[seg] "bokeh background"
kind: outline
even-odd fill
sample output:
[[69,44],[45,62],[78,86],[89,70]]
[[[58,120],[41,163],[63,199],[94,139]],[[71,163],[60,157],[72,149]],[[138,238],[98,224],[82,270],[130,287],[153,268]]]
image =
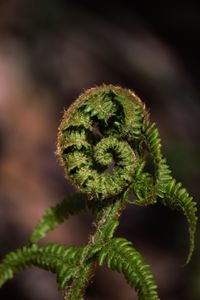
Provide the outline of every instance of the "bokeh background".
[[[200,103],[200,11],[197,2],[188,1],[178,2],[161,1],[156,4],[147,1],[144,5],[139,1],[115,3],[112,7],[99,2],[52,0],[0,0],[0,185],[0,260],[8,252],[24,245],[32,230],[47,207],[54,205],[65,196],[73,192],[72,186],[65,180],[62,168],[58,165],[55,155],[57,128],[64,110],[84,89],[104,83],[111,83],[132,89],[141,97],[151,112],[151,118],[158,124],[163,143],[163,150],[173,171],[174,176],[186,186],[189,192],[199,201]],[[191,263],[187,267],[182,267],[188,248],[187,226],[184,217],[179,213],[157,205],[145,208],[130,206],[123,214],[118,234],[131,240],[136,248],[141,251],[150,265],[157,281],[161,300],[200,300],[200,240],[197,232],[197,246]],[[63,295],[59,292],[53,274],[33,268],[18,275],[0,290],[0,299],[31,300],[61,300]],[[86,299],[109,300],[137,299],[122,276],[101,267],[97,272],[92,285],[88,290]],[[91,228],[92,215],[84,213],[69,220],[45,238],[42,243],[55,241],[78,246],[86,241]]]

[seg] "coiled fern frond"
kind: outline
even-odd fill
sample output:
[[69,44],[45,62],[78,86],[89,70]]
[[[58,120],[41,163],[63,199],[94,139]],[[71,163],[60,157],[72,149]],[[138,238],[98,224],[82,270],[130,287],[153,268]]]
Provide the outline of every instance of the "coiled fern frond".
[[[172,173],[162,152],[161,139],[155,123],[151,123],[149,115],[144,104],[132,91],[109,85],[105,85],[90,89],[82,94],[65,112],[58,131],[57,154],[59,161],[64,168],[66,176],[80,192],[64,199],[54,207],[49,208],[39,222],[25,247],[7,255],[0,265],[0,285],[2,285],[17,272],[33,265],[49,270],[56,274],[59,287],[64,290],[64,300],[83,300],[86,289],[95,273],[97,266],[105,262],[107,266],[119,272],[123,273],[130,286],[134,287],[140,300],[159,300],[153,277],[141,254],[132,247],[131,243],[122,238],[112,238],[119,223],[119,217],[129,202],[129,195],[134,193],[135,197],[133,204],[143,206],[155,204],[159,201],[163,205],[182,211],[186,217],[189,225],[190,245],[187,264],[191,258],[194,247],[195,232],[197,220],[196,213],[196,204],[185,188],[173,178]],[[93,231],[88,240],[88,244],[79,248],[53,244],[42,246],[37,245],[38,241],[44,237],[49,231],[54,229],[66,219],[83,210],[92,210],[95,219],[93,223]],[[149,161],[153,162],[151,171],[148,167]]]
[[[106,199],[116,196],[131,184],[134,178],[135,170],[139,160],[130,144],[135,140],[139,141],[142,134],[142,126],[146,115],[144,106],[139,98],[129,91],[121,88],[110,86],[105,86],[100,88],[93,88],[81,95],[65,113],[59,129],[57,152],[60,161],[63,166],[68,177],[81,191],[88,194],[91,198]],[[108,166],[112,164],[113,158],[115,163],[111,172],[104,172]]]

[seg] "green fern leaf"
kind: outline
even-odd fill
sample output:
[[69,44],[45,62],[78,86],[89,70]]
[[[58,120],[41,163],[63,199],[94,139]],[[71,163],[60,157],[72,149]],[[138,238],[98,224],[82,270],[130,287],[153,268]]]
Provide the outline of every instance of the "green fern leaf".
[[186,265],[190,261],[194,248],[194,242],[196,229],[197,221],[196,210],[197,212],[196,202],[192,200],[194,199],[189,194],[185,188],[183,188],[181,183],[177,183],[175,179],[172,179],[170,183],[168,185],[166,191],[165,198],[162,198],[161,201],[164,205],[169,207],[173,209],[177,209],[183,212],[187,219],[189,227],[190,245],[188,256],[186,261]]
[[[122,238],[112,238],[119,223],[119,217],[129,201],[128,196],[133,190],[136,200],[132,203],[143,206],[153,204],[160,198],[161,203],[173,209],[181,210],[186,217],[189,225],[190,245],[187,264],[191,258],[194,247],[194,239],[197,221],[196,212],[196,204],[186,190],[172,177],[170,169],[162,153],[159,132],[154,123],[150,123],[149,114],[144,104],[132,91],[109,85],[105,85],[98,87],[92,88],[81,95],[64,114],[63,118],[58,130],[57,155],[64,168],[66,176],[81,192],[65,199],[60,203],[46,211],[30,237],[28,246],[22,248],[8,254],[0,264],[0,287],[16,273],[34,265],[56,274],[59,288],[64,290],[64,300],[83,300],[84,293],[95,272],[97,265],[101,265],[105,262],[108,267],[123,274],[129,285],[135,289],[140,300],[159,300],[153,276],[140,253],[134,249],[131,243]],[[88,244],[84,247],[77,248],[56,244],[49,244],[45,246],[35,244],[50,231],[54,229],[68,217],[88,208],[95,212],[94,231],[89,237]],[[153,172],[149,172],[148,167],[152,167],[151,162],[153,162]]]
[[157,166],[156,175],[156,183],[155,190],[158,197],[163,198],[166,192],[167,187],[171,181],[172,180],[171,171],[169,168],[169,167],[166,162],[166,159],[164,158],[162,158],[159,162]]
[[161,150],[161,141],[158,130],[156,127],[155,123],[149,123],[145,129],[144,130],[145,141],[148,148],[153,157],[155,162],[159,162],[160,161],[162,157]]
[[[47,209],[45,213],[34,230],[30,238],[30,243],[35,243],[41,239],[44,238],[47,233],[51,230],[55,229],[60,223],[64,222],[64,220],[77,213],[84,210],[87,210],[89,203],[88,205],[88,200],[86,196],[80,193],[78,193],[70,197],[65,198],[59,203],[55,206]],[[90,205],[92,204],[91,202]]]
[[153,276],[150,271],[148,266],[145,263],[143,258],[140,253],[135,250],[132,246],[132,243],[123,238],[114,238],[106,244],[102,249],[99,254],[98,262],[100,266],[105,262],[107,266],[113,270],[123,273],[128,283],[132,287],[134,287],[140,300],[158,300],[159,298],[157,294],[156,287],[155,282],[154,284]]
[[57,244],[50,244],[43,246],[38,246],[34,244],[30,247],[24,247],[8,254],[4,258],[0,265],[0,287],[8,280],[12,278],[17,273],[22,271],[31,266],[36,266],[41,268],[52,272],[56,274],[59,288],[63,288],[73,275],[75,269],[80,260],[84,248],[67,247],[63,245]]
[[135,199],[134,204],[142,206],[145,206],[156,203],[157,199],[155,191],[154,180],[153,176],[152,175],[148,173],[143,171],[143,170],[145,166],[145,162],[143,161],[144,162],[140,163],[136,171],[135,177],[135,181],[133,182],[133,186],[132,188],[135,194],[136,198],[136,201]]
[[197,220],[196,213],[196,204],[193,199],[188,193],[185,188],[183,188],[181,183],[177,183],[175,179],[172,177],[170,169],[162,155],[161,150],[161,143],[158,130],[153,123],[145,128],[144,132],[146,144],[149,150],[153,157],[155,165],[155,178],[156,176],[155,191],[156,195],[161,198],[161,203],[173,209],[177,209],[183,212],[187,219],[189,226],[190,246],[186,264],[190,261],[194,248],[194,240],[196,229]]

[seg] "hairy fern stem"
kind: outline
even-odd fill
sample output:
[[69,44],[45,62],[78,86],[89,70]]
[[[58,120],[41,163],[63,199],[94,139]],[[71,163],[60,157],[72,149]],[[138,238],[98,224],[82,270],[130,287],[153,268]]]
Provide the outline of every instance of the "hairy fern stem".
[[116,199],[114,203],[112,203],[107,206],[102,208],[98,213],[97,220],[95,226],[95,232],[89,237],[89,241],[87,246],[85,247],[82,258],[80,262],[75,271],[74,278],[73,282],[70,284],[70,288],[66,287],[64,295],[64,299],[70,299],[68,300],[78,299],[82,299],[85,290],[89,282],[88,278],[91,279],[94,274],[95,269],[98,265],[97,262],[98,256],[96,256],[99,252],[113,236],[114,232],[119,224],[118,220],[127,202],[128,192],[125,192]]

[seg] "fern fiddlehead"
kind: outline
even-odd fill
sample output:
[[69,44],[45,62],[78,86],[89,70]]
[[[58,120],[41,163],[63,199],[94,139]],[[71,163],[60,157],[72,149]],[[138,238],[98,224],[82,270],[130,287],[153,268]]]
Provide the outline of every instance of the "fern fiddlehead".
[[[141,256],[132,246],[129,242],[121,238],[112,238],[119,223],[119,217],[129,201],[129,193],[134,192],[136,198],[133,203],[142,206],[153,204],[158,200],[166,206],[183,211],[188,221],[190,238],[190,248],[187,260],[189,263],[194,247],[194,239],[197,219],[196,214],[196,204],[186,191],[173,177],[161,150],[161,140],[155,124],[150,122],[149,115],[142,101],[132,91],[109,85],[105,85],[87,90],[70,107],[64,114],[58,133],[57,153],[60,163],[64,166],[66,177],[80,190],[79,194],[66,198],[60,203],[48,210],[40,221],[31,235],[28,246],[7,255],[0,265],[0,283],[2,284],[15,273],[31,265],[36,265],[56,273],[59,287],[64,289],[64,300],[77,300],[84,299],[85,290],[95,272],[96,267],[104,262],[109,267],[124,274],[127,281],[136,291],[140,300],[154,300],[159,299],[151,272]],[[66,247],[55,244],[40,247],[36,243],[44,236],[71,215],[87,209],[92,209],[96,216],[95,226],[86,246],[80,248]],[[146,168],[149,157],[153,159],[154,173],[149,173]]]
[[[142,158],[138,153],[134,151],[132,144],[135,140],[139,142],[142,134],[142,127],[145,120],[146,114],[143,104],[134,94],[127,90],[115,87],[104,87],[91,89],[78,98],[70,109],[65,113],[59,129],[57,153],[64,168],[67,175],[81,191],[88,194],[91,200],[93,198],[101,200],[110,199],[124,192],[134,179],[135,171]],[[81,298],[86,284],[83,280],[86,266],[84,265],[77,268],[77,273],[79,277],[75,279],[69,290],[68,288],[64,299],[77,299]],[[102,230],[102,221],[100,221],[96,231],[86,249],[85,260],[94,244],[105,243],[108,238],[105,234],[105,230]],[[102,213],[104,224],[111,223],[110,227],[115,223],[113,217],[117,219],[116,214],[111,217],[111,213],[106,216]],[[106,169],[113,161],[114,165],[110,171]],[[119,219],[121,207],[117,214]],[[112,238],[113,231],[108,237]],[[91,269],[95,267],[91,264]],[[116,207],[114,202],[113,207]],[[103,212],[106,211],[103,207]]]
[[[131,183],[134,177],[135,169],[139,161],[129,143],[129,140],[140,139],[142,123],[145,115],[145,111],[141,102],[136,96],[134,96],[128,91],[113,87],[105,87],[103,88],[94,88],[81,95],[65,113],[59,129],[57,153],[67,175],[78,188],[92,197],[104,199],[118,195],[121,192]],[[112,165],[113,157],[115,162],[112,173],[107,172],[103,172],[107,166]]]

